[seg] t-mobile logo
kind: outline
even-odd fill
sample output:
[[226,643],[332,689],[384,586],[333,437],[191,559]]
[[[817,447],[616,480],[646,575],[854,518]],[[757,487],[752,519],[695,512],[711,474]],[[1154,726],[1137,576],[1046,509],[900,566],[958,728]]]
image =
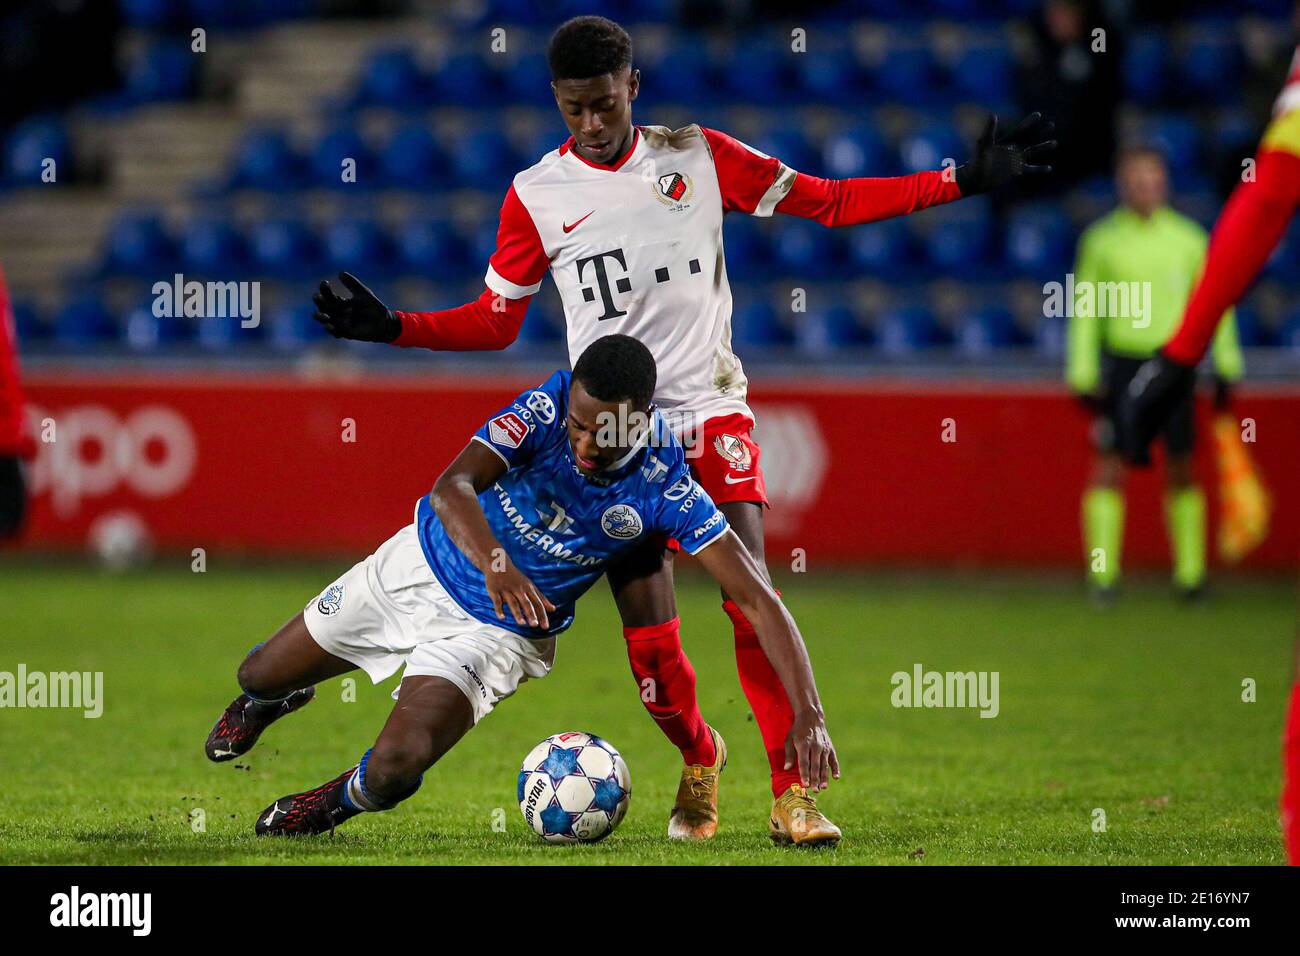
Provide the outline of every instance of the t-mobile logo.
[[[599,294],[603,312],[598,321],[624,316],[627,312],[618,308],[614,298],[614,292],[627,293],[633,288],[622,249],[616,249],[576,260],[579,282],[586,281],[587,265],[591,264],[595,282],[582,287],[583,301],[594,302]],[[661,266],[654,269],[654,278],[656,283],[668,282],[672,277],[669,266]],[[624,274],[613,279],[605,262],[606,258],[614,260]],[[702,271],[699,259],[691,259],[687,265],[688,274],[695,275]]]

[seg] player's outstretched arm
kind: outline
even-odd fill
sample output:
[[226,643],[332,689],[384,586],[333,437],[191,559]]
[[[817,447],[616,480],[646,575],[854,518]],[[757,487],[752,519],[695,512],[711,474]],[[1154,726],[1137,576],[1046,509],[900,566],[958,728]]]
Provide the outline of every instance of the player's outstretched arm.
[[838,758],[828,733],[810,661],[802,638],[795,622],[770,586],[761,575],[753,558],[733,531],[729,530],[696,554],[697,558],[752,623],[761,646],[781,681],[795,713],[794,723],[786,742],[786,769],[798,766],[803,785],[811,790],[825,790],[831,778],[840,776]]
[[326,279],[313,297],[316,308],[314,317],[333,337],[363,341],[389,343],[402,347],[419,347],[442,351],[492,351],[506,348],[517,338],[531,295],[511,300],[486,288],[477,300],[454,308],[429,312],[410,312],[389,309],[363,284],[349,273],[340,273],[339,280],[351,293],[351,298],[341,298]]
[[479,494],[499,479],[507,471],[505,463],[498,454],[479,441],[471,441],[462,452],[437,479],[430,495],[430,503],[452,541],[484,576],[486,586],[499,618],[504,620],[507,607],[517,623],[540,628],[549,628],[547,612],[556,608],[513,563],[488,525],[478,499]]

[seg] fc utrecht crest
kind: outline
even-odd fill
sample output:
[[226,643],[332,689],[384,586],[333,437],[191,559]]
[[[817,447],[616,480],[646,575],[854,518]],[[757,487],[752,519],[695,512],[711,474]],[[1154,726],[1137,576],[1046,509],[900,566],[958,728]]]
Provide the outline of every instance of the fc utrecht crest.
[[659,177],[653,184],[656,197],[673,211],[687,209],[694,192],[693,182],[687,174],[675,171]]
[[515,412],[507,412],[490,420],[489,425],[489,436],[493,443],[513,448],[519,448],[521,443],[528,433],[529,427]]
[[729,434],[724,434],[716,437],[714,443],[716,451],[725,459],[732,468],[741,471],[747,471],[751,467],[752,459],[749,447],[737,436]]

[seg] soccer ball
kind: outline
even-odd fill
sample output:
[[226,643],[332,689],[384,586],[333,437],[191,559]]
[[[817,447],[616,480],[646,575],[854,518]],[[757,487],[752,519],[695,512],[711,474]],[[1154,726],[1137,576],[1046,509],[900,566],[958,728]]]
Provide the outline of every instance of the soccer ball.
[[626,812],[631,794],[630,774],[625,762],[614,746],[596,736],[577,731],[550,736],[531,750],[523,762],[518,778],[517,796],[524,819],[546,841],[555,843],[596,842],[616,829]]

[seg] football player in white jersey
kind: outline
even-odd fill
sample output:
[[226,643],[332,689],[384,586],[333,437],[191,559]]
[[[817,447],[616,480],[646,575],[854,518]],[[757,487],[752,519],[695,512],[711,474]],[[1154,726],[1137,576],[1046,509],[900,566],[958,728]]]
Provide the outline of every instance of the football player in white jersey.
[[[453,351],[503,349],[516,339],[529,301],[549,271],[563,299],[571,359],[598,337],[617,330],[646,343],[660,368],[655,403],[693,454],[692,470],[764,571],[763,512],[767,499],[743,367],[730,348],[732,301],[723,252],[722,218],[729,211],[764,217],[778,211],[836,227],[876,221],[959,199],[1050,168],[1038,163],[1053,147],[1050,124],[1034,113],[1002,138],[992,116],[969,164],[893,178],[822,179],[796,170],[718,131],[694,125],[675,130],[633,124],[631,107],[641,86],[628,33],[608,19],[586,15],[564,23],[547,48],[554,98],[572,136],[514,179],[501,209],[496,252],[490,257],[483,294],[474,302],[438,312],[392,311],[349,273],[339,277],[352,296],[343,299],[324,281],[316,297],[317,319],[336,337]],[[672,578],[673,543],[645,550],[607,574],[622,619],[631,667],[646,706],[686,761],[667,831],[673,839],[708,839],[717,831],[717,781],[724,762],[696,703],[694,670],[681,647]],[[821,715],[795,711],[745,615],[724,593],[722,605],[732,624],[740,680],[759,727],[769,762],[774,800],[769,826],[774,841],[802,845],[835,844],[841,832],[818,808],[794,759],[797,743],[816,733]]]

